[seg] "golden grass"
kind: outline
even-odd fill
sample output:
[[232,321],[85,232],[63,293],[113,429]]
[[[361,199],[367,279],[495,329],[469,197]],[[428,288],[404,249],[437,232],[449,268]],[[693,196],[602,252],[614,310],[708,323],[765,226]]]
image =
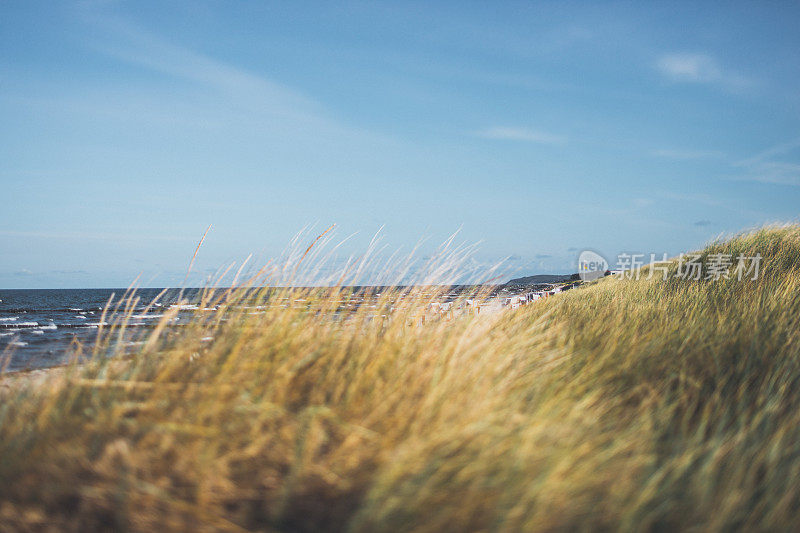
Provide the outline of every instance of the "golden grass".
[[[434,295],[412,292],[392,311],[396,290],[376,296],[376,309],[365,306],[330,320],[349,291],[285,289],[276,294],[250,289],[206,293],[220,310],[198,315],[189,327],[157,330],[139,352],[124,358],[97,357],[28,387],[15,387],[0,398],[0,522],[3,530],[283,530],[416,531],[598,529],[647,530],[698,529],[799,529],[800,522],[800,226],[771,227],[709,245],[702,253],[762,254],[762,275],[757,281],[603,280],[515,311],[417,323],[419,315]],[[264,301],[263,314],[247,314],[240,304],[255,293]],[[103,333],[108,344],[122,338],[119,325]],[[302,299],[304,304],[284,309],[279,298]],[[117,314],[123,317],[135,297],[129,294]]]

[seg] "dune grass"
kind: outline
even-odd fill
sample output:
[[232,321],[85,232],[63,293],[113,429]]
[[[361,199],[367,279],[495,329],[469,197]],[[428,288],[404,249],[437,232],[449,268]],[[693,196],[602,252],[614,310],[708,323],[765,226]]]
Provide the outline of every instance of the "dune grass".
[[[420,323],[419,317],[435,294],[412,292],[397,307],[392,289],[374,296],[376,308],[364,306],[330,319],[350,293],[293,289],[270,293],[247,289],[206,295],[220,309],[212,313],[199,311],[192,324],[177,331],[155,330],[137,353],[120,358],[97,357],[37,383],[13,388],[0,398],[0,522],[5,530],[152,530],[375,531],[550,530],[799,529],[800,518],[800,226],[769,227],[710,244],[702,253],[761,254],[761,274],[758,280],[605,279],[517,310]],[[255,291],[264,305],[257,315],[248,310]],[[108,343],[121,338],[119,327],[105,332]],[[276,305],[284,297],[303,305]]]

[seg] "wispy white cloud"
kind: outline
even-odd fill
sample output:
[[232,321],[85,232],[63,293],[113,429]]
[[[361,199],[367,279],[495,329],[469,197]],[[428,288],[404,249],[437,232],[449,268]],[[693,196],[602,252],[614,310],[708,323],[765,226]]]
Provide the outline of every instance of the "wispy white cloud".
[[283,86],[264,77],[171,42],[157,35],[119,19],[94,15],[87,17],[95,26],[110,37],[94,43],[97,51],[127,63],[137,65],[143,68],[219,91],[258,111],[296,120],[319,121],[322,109],[316,102],[287,87]]
[[694,83],[719,84],[731,89],[740,90],[750,87],[754,84],[753,80],[720,66],[714,57],[706,54],[696,53],[675,53],[662,55],[656,62],[656,69],[673,82]]
[[739,178],[743,180],[782,185],[796,186],[800,186],[800,164],[778,163],[764,163],[751,168],[747,174]]
[[658,69],[665,75],[677,81],[698,82],[707,82],[716,81],[721,78],[722,74],[721,70],[714,59],[709,56],[701,54],[667,54],[658,59],[657,65]]
[[651,152],[651,155],[662,158],[678,160],[691,160],[711,158],[715,158],[724,156],[723,152],[708,150],[691,150],[669,149],[659,149]]
[[800,137],[787,142],[781,143],[761,151],[753,156],[742,160],[734,164],[737,166],[747,166],[763,162],[777,156],[786,154],[800,148]]
[[800,186],[800,163],[796,162],[800,154],[800,137],[768,148],[750,157],[734,163],[735,167],[743,169],[745,173],[736,179],[792,186]]
[[553,145],[564,144],[568,141],[565,136],[528,128],[518,127],[497,126],[492,127],[476,132],[476,136],[488,139],[501,140],[518,141],[542,144],[548,144]]
[[[342,121],[323,103],[295,88],[280,83],[261,73],[221,59],[203,51],[185,46],[169,37],[152,32],[123,18],[104,14],[103,10],[85,9],[83,13],[84,20],[94,31],[88,32],[87,45],[100,53],[117,60],[184,83],[196,91],[183,93],[179,91],[161,92],[167,97],[177,94],[190,94],[203,104],[197,104],[192,100],[190,105],[201,105],[200,112],[188,113],[201,129],[233,123],[250,125],[264,135],[273,134],[285,139],[293,136],[309,143],[381,146],[393,145],[396,140],[382,133],[365,130]],[[144,105],[147,109],[156,109],[148,100]],[[110,110],[119,114],[119,105]],[[157,115],[147,120],[160,120]],[[172,113],[165,113],[175,120]]]

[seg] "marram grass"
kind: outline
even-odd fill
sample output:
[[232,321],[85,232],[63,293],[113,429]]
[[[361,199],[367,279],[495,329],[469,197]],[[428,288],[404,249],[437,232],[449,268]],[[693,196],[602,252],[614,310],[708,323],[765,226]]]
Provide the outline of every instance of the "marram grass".
[[[213,313],[199,311],[191,327],[156,330],[136,353],[73,365],[42,380],[8,386],[0,402],[0,525],[2,530],[389,531],[676,530],[800,530],[800,226],[768,227],[709,245],[702,253],[762,254],[759,280],[607,279],[513,311],[420,323],[419,317],[433,294],[410,294],[393,310],[393,290],[377,295],[374,309],[364,306],[330,319],[348,293],[285,289],[277,297],[307,302],[301,306],[265,305],[261,314],[249,314],[240,303],[256,289],[206,295],[220,309]],[[124,337],[120,325],[104,333],[107,344]],[[123,317],[130,298],[116,312]]]

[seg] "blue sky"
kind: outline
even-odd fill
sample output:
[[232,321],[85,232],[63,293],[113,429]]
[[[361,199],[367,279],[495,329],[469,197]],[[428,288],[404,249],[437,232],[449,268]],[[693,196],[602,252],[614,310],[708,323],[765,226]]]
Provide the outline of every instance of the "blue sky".
[[619,252],[675,253],[697,247],[714,236],[769,222],[798,220],[800,193],[800,3],[477,3],[124,2],[102,1],[70,3],[2,1],[0,9],[0,287],[124,287],[138,274],[145,286],[180,284],[200,235],[214,223],[196,263],[196,277],[254,252],[258,261],[277,256],[299,229],[337,224],[334,241],[355,234],[341,247],[341,254],[359,253],[380,228],[386,250],[409,250],[422,239],[422,256],[458,229],[458,242],[481,243],[471,262],[479,268],[506,258],[507,273],[571,272],[579,250],[590,247],[613,259]]

